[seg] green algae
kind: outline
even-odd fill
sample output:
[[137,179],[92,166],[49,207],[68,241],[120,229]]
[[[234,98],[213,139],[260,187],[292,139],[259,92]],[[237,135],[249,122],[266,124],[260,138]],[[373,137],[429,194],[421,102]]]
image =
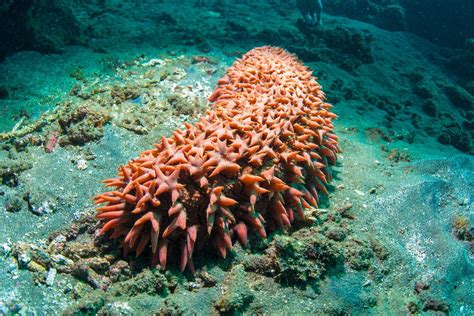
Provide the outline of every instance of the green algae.
[[242,265],[237,265],[233,267],[224,281],[222,295],[215,304],[215,308],[219,313],[227,315],[239,314],[246,311],[250,303],[251,304],[255,297],[254,291],[251,289],[249,279]]
[[132,297],[140,294],[157,295],[164,295],[168,293],[168,282],[166,278],[163,273],[156,269],[150,270],[146,269],[131,279],[120,283],[114,284],[108,291],[111,295],[116,296],[124,295],[122,296]]
[[341,252],[333,242],[329,241],[323,236],[310,231],[311,238],[302,239],[300,235],[292,238],[284,236],[275,239],[275,245],[276,255],[279,261],[279,278],[284,283],[298,285],[322,278],[329,268],[336,268],[341,261]]
[[10,186],[16,186],[18,183],[18,175],[22,172],[31,168],[32,166],[31,162],[23,158],[24,159],[7,159],[0,161],[0,176],[2,184]]

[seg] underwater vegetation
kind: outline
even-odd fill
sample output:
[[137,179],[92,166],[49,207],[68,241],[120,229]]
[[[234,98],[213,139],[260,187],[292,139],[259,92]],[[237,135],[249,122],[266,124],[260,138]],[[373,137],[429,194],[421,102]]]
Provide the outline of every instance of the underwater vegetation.
[[24,0],[5,0],[0,5],[0,19],[2,23],[0,30],[0,37],[4,43],[0,48],[0,60],[7,55],[18,50],[30,49],[45,52],[58,52],[62,50],[65,45],[78,43],[81,32],[80,26],[72,9],[69,1]]
[[472,17],[474,13],[474,8],[471,1],[467,0],[452,0],[448,1],[440,0],[333,0],[324,2],[325,10],[333,14],[341,15],[360,20],[365,21],[391,31],[409,31],[429,39],[435,42],[458,47],[463,46],[465,40],[474,34],[474,26],[472,23]]

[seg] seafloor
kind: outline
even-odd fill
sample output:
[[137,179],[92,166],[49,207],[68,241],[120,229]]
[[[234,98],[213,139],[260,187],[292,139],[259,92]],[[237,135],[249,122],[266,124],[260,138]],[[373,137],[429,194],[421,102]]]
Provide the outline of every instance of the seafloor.
[[[474,313],[473,222],[474,218],[473,93],[474,82],[462,72],[464,56],[473,52],[442,48],[410,33],[389,31],[352,19],[324,15],[324,27],[313,29],[297,23],[298,10],[273,6],[265,2],[249,4],[228,3],[223,7],[160,3],[152,7],[122,0],[122,6],[91,16],[99,8],[85,4],[78,16],[85,29],[97,38],[86,45],[68,46],[57,54],[22,52],[8,56],[0,66],[0,132],[0,314],[161,314],[377,314],[451,313],[468,315]],[[221,260],[211,247],[195,255],[197,274],[182,273],[172,265],[166,272],[148,268],[146,259],[121,257],[115,246],[93,236],[96,224],[91,197],[104,190],[101,180],[114,176],[117,167],[186,122],[194,122],[209,106],[206,99],[230,64],[249,49],[266,44],[279,45],[298,55],[315,73],[337,115],[336,128],[342,150],[328,197],[318,209],[307,210],[308,221],[285,231],[275,231],[265,241],[253,236],[247,249],[236,245],[230,257]]]

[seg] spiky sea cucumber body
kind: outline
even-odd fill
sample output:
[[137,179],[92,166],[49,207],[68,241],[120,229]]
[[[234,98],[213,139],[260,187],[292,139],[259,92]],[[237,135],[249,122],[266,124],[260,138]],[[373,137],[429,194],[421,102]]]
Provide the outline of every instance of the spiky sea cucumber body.
[[318,192],[327,193],[325,185],[331,178],[328,165],[336,163],[336,154],[340,151],[332,122],[336,115],[330,112],[331,105],[324,102],[325,96],[309,69],[301,64],[296,57],[280,48],[265,46],[251,50],[229,68],[226,75],[218,81],[218,86],[209,99],[214,105],[195,125],[186,124],[184,130],[176,130],[171,137],[163,137],[160,143],[119,169],[118,177],[103,181],[115,190],[96,196],[95,202],[108,204],[98,208],[97,218],[104,219],[100,234],[109,232],[111,238],[121,238],[125,254],[132,250],[138,255],[145,251],[151,253],[154,265],[159,264],[165,268],[169,250],[181,252],[181,271],[187,266],[193,271],[192,255],[196,245],[211,241],[223,258],[232,247],[235,236],[245,245],[249,228],[266,238],[266,230],[289,225],[298,217],[304,217],[303,208],[318,205]]

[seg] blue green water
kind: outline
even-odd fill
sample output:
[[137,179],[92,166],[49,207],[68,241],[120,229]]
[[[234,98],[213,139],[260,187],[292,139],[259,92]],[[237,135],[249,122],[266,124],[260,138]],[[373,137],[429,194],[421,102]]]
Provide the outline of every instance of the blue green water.
[[[474,163],[474,3],[465,0],[433,1],[378,0],[364,1],[299,1],[279,0],[203,1],[63,0],[54,2],[39,0],[8,0],[0,3],[0,242],[0,314],[61,314],[66,311],[78,314],[330,314],[439,314],[470,315],[474,313],[473,221]],[[248,248],[237,246],[225,260],[218,257],[211,244],[196,254],[196,274],[182,273],[173,265],[165,272],[148,268],[145,259],[111,255],[93,243],[96,222],[91,197],[104,190],[100,181],[114,175],[118,167],[186,123],[193,123],[210,107],[206,100],[228,67],[248,50],[263,45],[280,46],[297,55],[313,72],[338,116],[334,126],[342,148],[329,196],[319,208],[309,215],[317,220],[311,226],[304,223],[289,231],[275,231],[264,240],[253,238]]]

